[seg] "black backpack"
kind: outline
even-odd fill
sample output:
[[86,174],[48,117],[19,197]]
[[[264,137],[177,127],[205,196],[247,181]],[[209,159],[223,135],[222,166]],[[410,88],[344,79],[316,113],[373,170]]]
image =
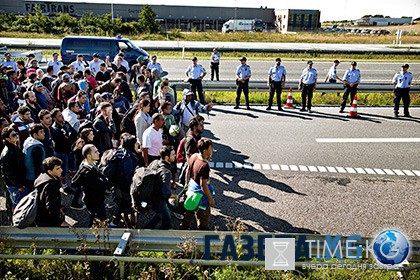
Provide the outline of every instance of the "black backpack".
[[147,167],[139,167],[136,171],[133,177],[133,181],[131,185],[130,192],[133,210],[140,212],[151,208],[153,204],[156,190],[155,189],[156,182],[157,176],[157,170],[153,170]]
[[34,224],[36,219],[38,203],[39,203],[38,194],[38,190],[36,189],[21,199],[17,205],[14,210],[12,219],[13,221],[13,226],[18,228],[23,229],[30,226]]

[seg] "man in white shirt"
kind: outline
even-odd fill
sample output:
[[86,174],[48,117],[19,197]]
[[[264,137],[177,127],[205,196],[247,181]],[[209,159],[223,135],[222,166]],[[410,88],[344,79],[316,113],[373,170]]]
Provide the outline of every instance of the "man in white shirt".
[[56,76],[60,70],[60,69],[63,65],[63,63],[62,62],[58,60],[58,53],[56,52],[55,51],[52,55],[52,60],[48,61],[47,66],[52,66],[53,68],[53,75]]
[[77,113],[79,112],[80,108],[77,102],[78,101],[70,101],[69,103],[68,101],[68,106],[62,113],[63,116],[65,121],[69,123],[77,132],[79,132],[80,124]]
[[128,72],[130,69],[129,63],[124,59],[124,54],[125,53],[121,52],[116,56],[115,55],[114,59],[113,63],[116,65],[117,63],[118,57],[121,57],[122,59],[122,63],[121,61],[122,66],[124,66],[127,70]]
[[99,59],[99,55],[96,53],[94,53],[93,56],[93,60],[89,62],[89,66],[91,73],[93,77],[96,77],[96,75],[100,70],[100,64],[104,61]]
[[83,59],[83,55],[82,54],[78,54],[77,56],[77,60],[71,63],[70,66],[74,66],[74,72],[81,71],[83,72],[86,66],[86,65]]
[[145,165],[148,166],[152,161],[160,158],[160,150],[163,145],[162,132],[159,130],[165,125],[165,121],[161,113],[155,113],[152,117],[153,124],[148,128],[144,131],[142,138],[142,148]]

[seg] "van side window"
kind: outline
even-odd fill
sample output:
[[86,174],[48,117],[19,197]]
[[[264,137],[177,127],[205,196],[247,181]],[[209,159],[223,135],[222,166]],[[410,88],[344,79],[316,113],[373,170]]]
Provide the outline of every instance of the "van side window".
[[112,46],[112,41],[100,40],[93,40],[92,43],[92,49],[98,52],[104,52],[108,53],[109,52],[113,49]]
[[124,42],[119,41],[118,43],[117,41],[118,49],[121,50],[127,50],[131,48]]
[[90,41],[88,40],[68,40],[67,43],[67,50],[76,50],[74,51],[80,50],[85,51],[90,50]]

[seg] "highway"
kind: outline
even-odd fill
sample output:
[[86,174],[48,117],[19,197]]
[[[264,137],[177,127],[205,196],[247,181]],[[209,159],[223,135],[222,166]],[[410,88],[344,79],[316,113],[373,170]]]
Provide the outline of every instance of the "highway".
[[[392,79],[396,72],[400,71],[402,63],[409,63],[410,66],[409,71],[413,73],[413,79],[416,83],[420,83],[420,63],[415,63],[402,61],[400,62],[359,62],[357,68],[361,70],[362,83],[372,83],[376,82],[391,83]],[[157,59],[160,62],[164,70],[169,72],[169,78],[172,80],[181,80],[186,78],[185,71],[192,61],[185,59]],[[248,63],[251,66],[252,76],[251,80],[258,81],[267,80],[268,72],[269,68],[274,65],[274,58],[272,61],[268,60],[249,60]],[[288,81],[299,81],[303,69],[307,67],[306,61],[283,61],[282,65],[286,68]],[[234,80],[236,70],[240,63],[239,60],[223,60],[223,56],[220,67],[220,79],[224,81],[227,80]],[[324,82],[327,73],[333,62],[318,61],[308,57],[308,60],[314,60],[313,68],[317,69],[318,75],[318,82]],[[207,72],[206,80],[210,80],[211,76],[210,62],[207,60],[199,60],[198,63],[203,65]],[[350,68],[350,62],[348,61],[340,64],[337,71],[338,75],[342,77],[346,70]],[[340,59],[339,54],[336,59]]]

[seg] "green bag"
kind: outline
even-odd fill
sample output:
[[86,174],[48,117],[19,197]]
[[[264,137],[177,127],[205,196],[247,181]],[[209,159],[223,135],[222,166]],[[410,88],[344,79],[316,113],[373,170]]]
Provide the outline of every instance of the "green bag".
[[193,211],[197,209],[199,207],[203,194],[201,193],[189,191],[187,191],[187,198],[184,203],[184,208],[189,211]]

